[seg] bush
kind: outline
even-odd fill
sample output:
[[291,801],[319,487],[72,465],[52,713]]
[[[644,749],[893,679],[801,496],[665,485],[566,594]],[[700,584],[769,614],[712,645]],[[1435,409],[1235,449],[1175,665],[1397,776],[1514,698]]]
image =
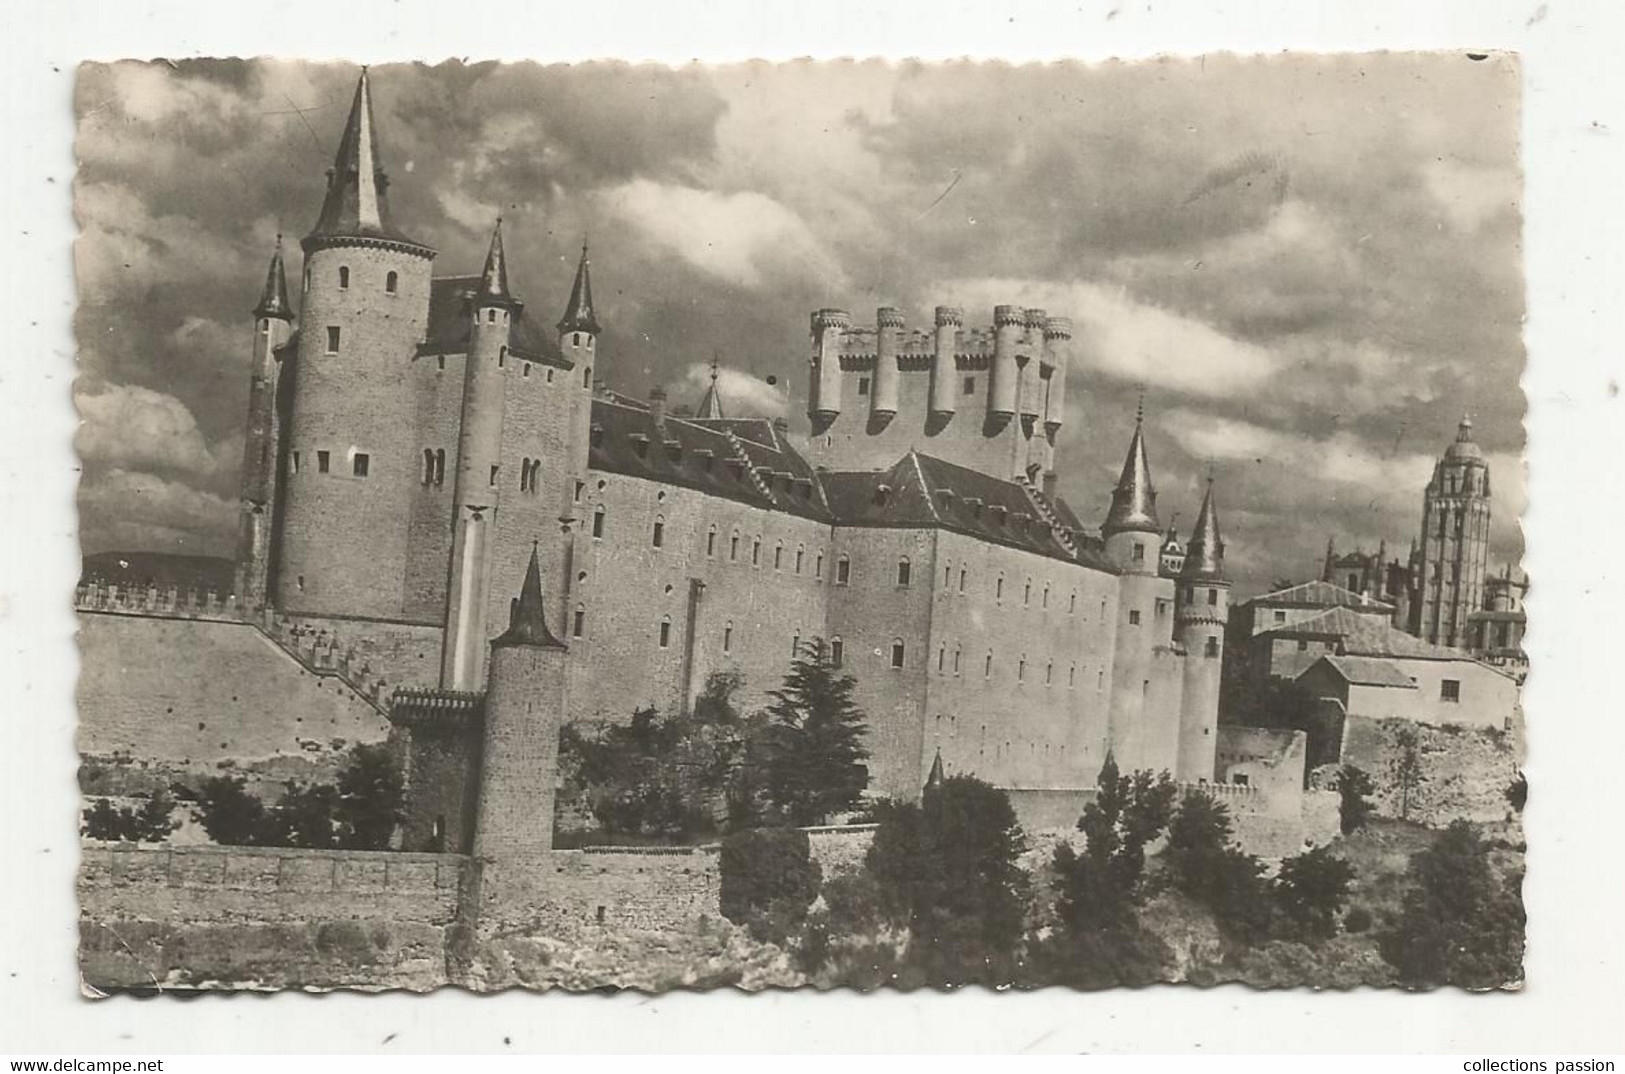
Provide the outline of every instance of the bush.
[[1344,916],[1342,923],[1343,931],[1350,934],[1358,934],[1366,932],[1370,929],[1373,923],[1372,916],[1368,910],[1363,907],[1356,907],[1349,910]]
[[1340,830],[1345,836],[1365,826],[1373,809],[1369,796],[1374,793],[1375,788],[1368,774],[1356,766],[1346,765],[1339,770],[1337,786],[1340,802]]
[[204,779],[199,786],[198,811],[200,822],[211,839],[217,844],[251,846],[276,845],[278,833],[276,823],[260,800],[247,792],[244,777],[217,776]]
[[1396,967],[1406,985],[1429,987],[1447,983],[1469,988],[1496,988],[1521,981],[1525,917],[1521,896],[1521,872],[1497,880],[1490,864],[1489,849],[1470,823],[1457,819],[1431,845],[1413,856],[1406,876],[1411,885],[1404,897],[1398,925],[1380,939],[1383,957]]
[[163,842],[181,823],[170,818],[176,803],[167,793],[161,791],[151,796],[139,809],[124,807],[115,808],[107,798],[99,798],[83,815],[82,834],[91,839],[109,841],[142,842]]
[[822,870],[811,858],[808,836],[797,828],[745,830],[730,836],[722,843],[720,858],[720,912],[732,922],[746,926],[759,941],[783,944],[799,930],[819,892]]
[[1336,933],[1336,917],[1346,903],[1349,889],[1355,874],[1353,866],[1320,847],[1284,860],[1272,887],[1276,905],[1298,939],[1313,942],[1331,938]]

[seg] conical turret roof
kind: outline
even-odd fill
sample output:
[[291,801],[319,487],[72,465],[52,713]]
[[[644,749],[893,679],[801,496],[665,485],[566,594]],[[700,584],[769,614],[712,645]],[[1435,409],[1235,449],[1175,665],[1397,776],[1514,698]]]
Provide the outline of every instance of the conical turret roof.
[[711,364],[710,382],[698,406],[695,416],[701,419],[724,419],[725,415],[718,388],[718,380],[719,374],[717,361],[713,360]]
[[509,626],[506,632],[491,642],[494,647],[524,646],[561,649],[567,648],[550,631],[547,624],[543,603],[538,552],[534,545],[519,596],[512,601]]
[[502,234],[502,221],[500,216],[496,222],[486,260],[482,271],[480,284],[475,301],[479,306],[504,305],[513,305],[515,301],[509,287],[508,274]]
[[590,280],[590,266],[587,243],[584,243],[567,307],[557,327],[560,332],[586,332],[596,335],[601,331],[595,317]]
[[1225,581],[1224,566],[1224,547],[1220,532],[1217,510],[1214,500],[1213,480],[1209,478],[1194,532],[1187,547],[1187,557],[1181,575],[1183,579],[1209,581]]
[[293,312],[288,293],[282,248],[282,236],[278,234],[262,295],[253,312],[255,318],[272,318],[292,322]]
[[383,167],[373,113],[367,70],[363,67],[332,168],[328,171],[328,185],[319,220],[303,242],[307,250],[324,245],[335,239],[371,238],[404,244],[432,253],[429,248],[405,235],[393,224],[387,199],[388,179]]
[[1112,495],[1112,503],[1102,530],[1103,535],[1108,537],[1118,532],[1137,531],[1160,534],[1161,528],[1155,508],[1156,493],[1151,480],[1148,459],[1144,441],[1142,412],[1137,415],[1135,429],[1119,481]]

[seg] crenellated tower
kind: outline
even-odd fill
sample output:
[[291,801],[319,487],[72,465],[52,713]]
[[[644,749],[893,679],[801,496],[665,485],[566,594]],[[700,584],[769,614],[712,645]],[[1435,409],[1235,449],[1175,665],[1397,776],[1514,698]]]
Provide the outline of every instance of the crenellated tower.
[[467,316],[472,317],[465,365],[453,506],[453,534],[440,685],[457,690],[476,690],[481,682],[487,641],[486,611],[490,590],[494,538],[502,486],[500,470],[505,412],[505,363],[514,321],[522,307],[510,291],[500,218],[493,233],[480,280],[467,300]]
[[300,323],[286,439],[287,466],[276,579],[279,608],[286,613],[408,620],[408,601],[402,564],[407,563],[408,519],[417,489],[415,400],[408,370],[427,334],[433,249],[403,233],[392,220],[367,74],[363,68],[332,168],[318,222],[301,243],[305,254]]
[[281,237],[279,233],[260,300],[253,311],[254,323],[249,401],[241,482],[241,513],[235,586],[240,602],[247,608],[260,608],[268,600],[282,459],[281,350],[290,337],[294,316],[287,289]]
[[1474,442],[1470,417],[1461,419],[1456,438],[1438,462],[1425,492],[1421,539],[1416,635],[1431,643],[1459,648],[1468,644],[1468,616],[1482,609],[1488,562],[1491,501],[1489,469],[1481,448]]
[[1217,723],[1225,628],[1228,621],[1230,586],[1224,565],[1224,545],[1220,532],[1213,481],[1210,476],[1195,527],[1180,570],[1175,601],[1175,637],[1186,652],[1175,778],[1192,782],[1214,779]]
[[1160,578],[1160,525],[1144,436],[1142,407],[1138,413],[1131,442],[1102,532],[1108,557],[1120,570],[1118,616],[1114,636],[1112,695],[1108,724],[1108,745],[1125,771],[1138,767],[1145,757],[1142,736],[1147,697],[1151,688],[1151,656],[1158,643],[1157,601],[1167,586]]

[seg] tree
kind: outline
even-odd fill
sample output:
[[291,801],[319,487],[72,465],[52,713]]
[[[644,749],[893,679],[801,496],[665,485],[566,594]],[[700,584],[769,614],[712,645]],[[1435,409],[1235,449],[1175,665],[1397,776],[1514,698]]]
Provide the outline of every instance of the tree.
[[353,849],[378,850],[388,849],[396,828],[405,818],[405,793],[403,776],[388,747],[383,744],[357,746],[339,777],[332,811],[339,845]]
[[251,846],[274,845],[277,835],[275,822],[260,799],[248,793],[244,777],[218,776],[204,779],[199,787],[198,810],[200,822],[210,839],[219,844]]
[[1060,880],[1061,893],[1055,909],[1064,927],[1078,934],[1131,927],[1144,876],[1145,847],[1168,826],[1178,790],[1167,772],[1155,777],[1148,770],[1122,776],[1113,755],[1109,752],[1097,779],[1098,793],[1085,807],[1077,826],[1087,839],[1081,856],[1065,843],[1057,848],[1053,861]]
[[1350,864],[1334,855],[1324,846],[1284,859],[1271,886],[1277,908],[1301,938],[1312,942],[1328,939],[1336,934],[1337,916],[1346,903],[1355,872]]
[[1337,786],[1340,812],[1340,830],[1345,836],[1365,826],[1373,809],[1369,796],[1374,793],[1375,788],[1368,774],[1355,765],[1343,765],[1339,771]]
[[1409,820],[1415,794],[1427,778],[1421,752],[1419,735],[1413,726],[1405,725],[1397,727],[1394,738],[1395,752],[1389,762],[1390,775],[1399,796],[1399,814],[1401,820]]
[[1209,907],[1220,924],[1245,937],[1253,937],[1267,928],[1269,913],[1261,861],[1231,844],[1231,824],[1227,808],[1199,790],[1188,791],[1169,827],[1168,841],[1161,858],[1174,888]]
[[783,944],[800,929],[819,893],[822,876],[820,865],[811,859],[808,835],[797,828],[743,830],[724,839],[718,860],[721,877],[719,897],[721,914],[737,924],[744,924],[758,940]]
[[879,904],[883,915],[904,925],[910,935],[907,961],[932,985],[1007,984],[1013,977],[1028,897],[1028,878],[1017,862],[1026,843],[1006,793],[971,776],[954,775],[926,789],[919,804],[887,802],[876,807],[878,826],[865,863],[879,890]]
[[1430,846],[1413,855],[1407,874],[1408,887],[1397,926],[1381,938],[1380,948],[1384,958],[1397,968],[1404,983],[1425,988],[1447,983],[1469,988],[1493,988],[1515,983],[1522,978],[1525,915],[1521,895],[1522,872],[1513,872],[1498,880],[1491,863],[1489,848],[1468,821],[1456,820]]
[[82,834],[91,839],[110,841],[143,842],[162,842],[180,825],[180,821],[170,819],[176,803],[166,791],[157,791],[137,809],[127,806],[115,808],[107,798],[98,798],[94,804],[84,812]]
[[331,784],[299,784],[289,779],[277,805],[267,812],[267,823],[273,834],[268,838],[271,845],[313,849],[333,849],[339,845],[339,830],[335,820],[335,812],[339,802],[339,794]]
[[823,823],[831,816],[855,805],[868,784],[865,762],[870,755],[862,742],[865,732],[865,716],[852,700],[856,680],[838,672],[822,639],[816,638],[801,646],[781,687],[770,692],[766,716],[771,729],[762,738],[766,742],[763,796],[768,806],[798,826]]

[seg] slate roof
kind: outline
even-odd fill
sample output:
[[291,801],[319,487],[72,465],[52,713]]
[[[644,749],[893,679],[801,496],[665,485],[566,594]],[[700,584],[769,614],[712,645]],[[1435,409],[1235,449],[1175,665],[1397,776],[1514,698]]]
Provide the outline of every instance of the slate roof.
[[1252,599],[1248,604],[1261,604],[1327,608],[1343,607],[1375,612],[1380,611],[1391,612],[1394,606],[1373,599],[1327,582],[1316,580],[1261,595]]
[[[465,296],[482,282],[481,274],[438,277],[431,280],[429,317],[425,343],[419,345],[418,353],[422,355],[462,354],[467,352],[472,324],[465,306]],[[574,368],[574,364],[563,356],[552,333],[544,326],[527,317],[521,304],[514,312],[514,320],[510,334],[510,353],[519,358],[567,370]]]
[[1327,664],[1350,684],[1411,689],[1417,688],[1412,678],[1393,664],[1385,660],[1370,657],[1327,655],[1310,667],[1323,663]]

